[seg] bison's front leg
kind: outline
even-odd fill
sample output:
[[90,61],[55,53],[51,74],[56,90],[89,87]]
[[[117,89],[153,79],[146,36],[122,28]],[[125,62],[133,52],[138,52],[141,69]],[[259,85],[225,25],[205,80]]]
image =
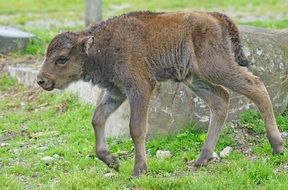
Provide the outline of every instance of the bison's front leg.
[[133,89],[130,89],[128,94],[128,98],[130,105],[131,110],[130,123],[130,134],[132,138],[134,144],[135,154],[135,163],[133,173],[132,175],[137,177],[138,176],[143,173],[147,172],[146,158],[145,147],[145,140],[147,129],[147,118],[148,106],[152,88],[151,86],[145,85],[142,84]]
[[119,169],[119,164],[118,160],[107,151],[107,149],[105,141],[105,123],[108,117],[112,113],[122,104],[126,97],[121,94],[122,93],[117,93],[117,91],[114,91],[110,92],[106,92],[99,103],[96,109],[95,110],[92,121],[93,128],[95,133],[96,141],[96,156],[110,167],[113,168],[118,171]]

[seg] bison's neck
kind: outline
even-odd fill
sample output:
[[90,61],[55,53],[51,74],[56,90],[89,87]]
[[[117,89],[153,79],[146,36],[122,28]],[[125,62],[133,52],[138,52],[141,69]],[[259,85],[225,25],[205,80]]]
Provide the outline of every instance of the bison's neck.
[[94,55],[90,55],[87,59],[84,65],[83,72],[83,80],[87,82],[91,82],[90,81],[95,85],[98,85],[103,88],[108,88],[113,85],[112,80],[111,73],[111,69],[105,60],[99,56]]
[[98,85],[103,88],[109,88],[114,86],[115,72],[114,65],[115,61],[115,57],[119,57],[118,53],[116,56],[114,45],[112,44],[113,38],[113,32],[106,28],[104,24],[98,26],[93,33],[82,33],[85,35],[94,35],[95,39],[94,40],[94,44],[89,50],[89,56],[85,62],[84,67],[83,77],[84,81],[91,81],[93,84]]

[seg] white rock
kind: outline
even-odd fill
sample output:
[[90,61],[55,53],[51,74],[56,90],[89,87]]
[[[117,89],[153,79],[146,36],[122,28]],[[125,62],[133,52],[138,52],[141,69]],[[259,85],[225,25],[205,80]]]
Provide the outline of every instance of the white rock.
[[10,150],[10,152],[15,153],[13,154],[17,154],[21,151],[20,150],[15,148],[15,149]]
[[115,174],[113,173],[108,173],[104,174],[104,176],[105,177],[109,178],[110,176],[110,178],[115,176]]
[[56,158],[60,158],[61,157],[57,154],[55,154],[54,153],[53,158],[58,159]]
[[44,151],[48,149],[48,147],[46,146],[42,146],[37,148],[39,149],[37,150]]
[[0,147],[5,147],[9,145],[8,143],[2,143],[1,142]]
[[225,147],[220,153],[220,157],[223,158],[229,156],[227,155],[231,155],[230,154],[233,150],[233,148],[229,146]]
[[219,160],[220,159],[219,155],[215,152],[213,152],[213,156],[212,154],[213,159]]
[[90,159],[94,159],[97,158],[98,159],[96,155],[94,154],[87,154],[85,157],[86,160]]
[[288,170],[288,163],[284,164],[283,168],[286,170]]
[[41,159],[41,160],[45,162],[47,164],[48,164],[52,163],[55,159],[55,158],[48,156],[46,156]]
[[159,158],[163,159],[166,158],[171,158],[172,155],[170,151],[166,151],[158,150],[156,153],[156,157]]
[[262,49],[258,48],[257,47],[256,52],[258,55],[262,55],[263,51]]
[[288,132],[282,132],[281,134],[282,138],[288,138]]

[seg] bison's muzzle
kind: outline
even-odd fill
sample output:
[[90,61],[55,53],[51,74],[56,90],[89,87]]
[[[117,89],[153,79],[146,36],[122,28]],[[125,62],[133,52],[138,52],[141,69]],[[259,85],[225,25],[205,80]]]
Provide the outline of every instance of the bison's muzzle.
[[55,87],[55,83],[53,81],[46,78],[40,73],[39,75],[38,73],[37,80],[37,84],[43,88],[45,90],[50,91],[54,89]]

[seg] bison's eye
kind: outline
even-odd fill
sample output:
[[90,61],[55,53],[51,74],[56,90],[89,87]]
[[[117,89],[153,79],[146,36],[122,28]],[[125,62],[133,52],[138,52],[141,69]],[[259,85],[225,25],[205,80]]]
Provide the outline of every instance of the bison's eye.
[[69,59],[65,58],[60,58],[56,60],[56,64],[60,65],[64,65],[67,61]]

